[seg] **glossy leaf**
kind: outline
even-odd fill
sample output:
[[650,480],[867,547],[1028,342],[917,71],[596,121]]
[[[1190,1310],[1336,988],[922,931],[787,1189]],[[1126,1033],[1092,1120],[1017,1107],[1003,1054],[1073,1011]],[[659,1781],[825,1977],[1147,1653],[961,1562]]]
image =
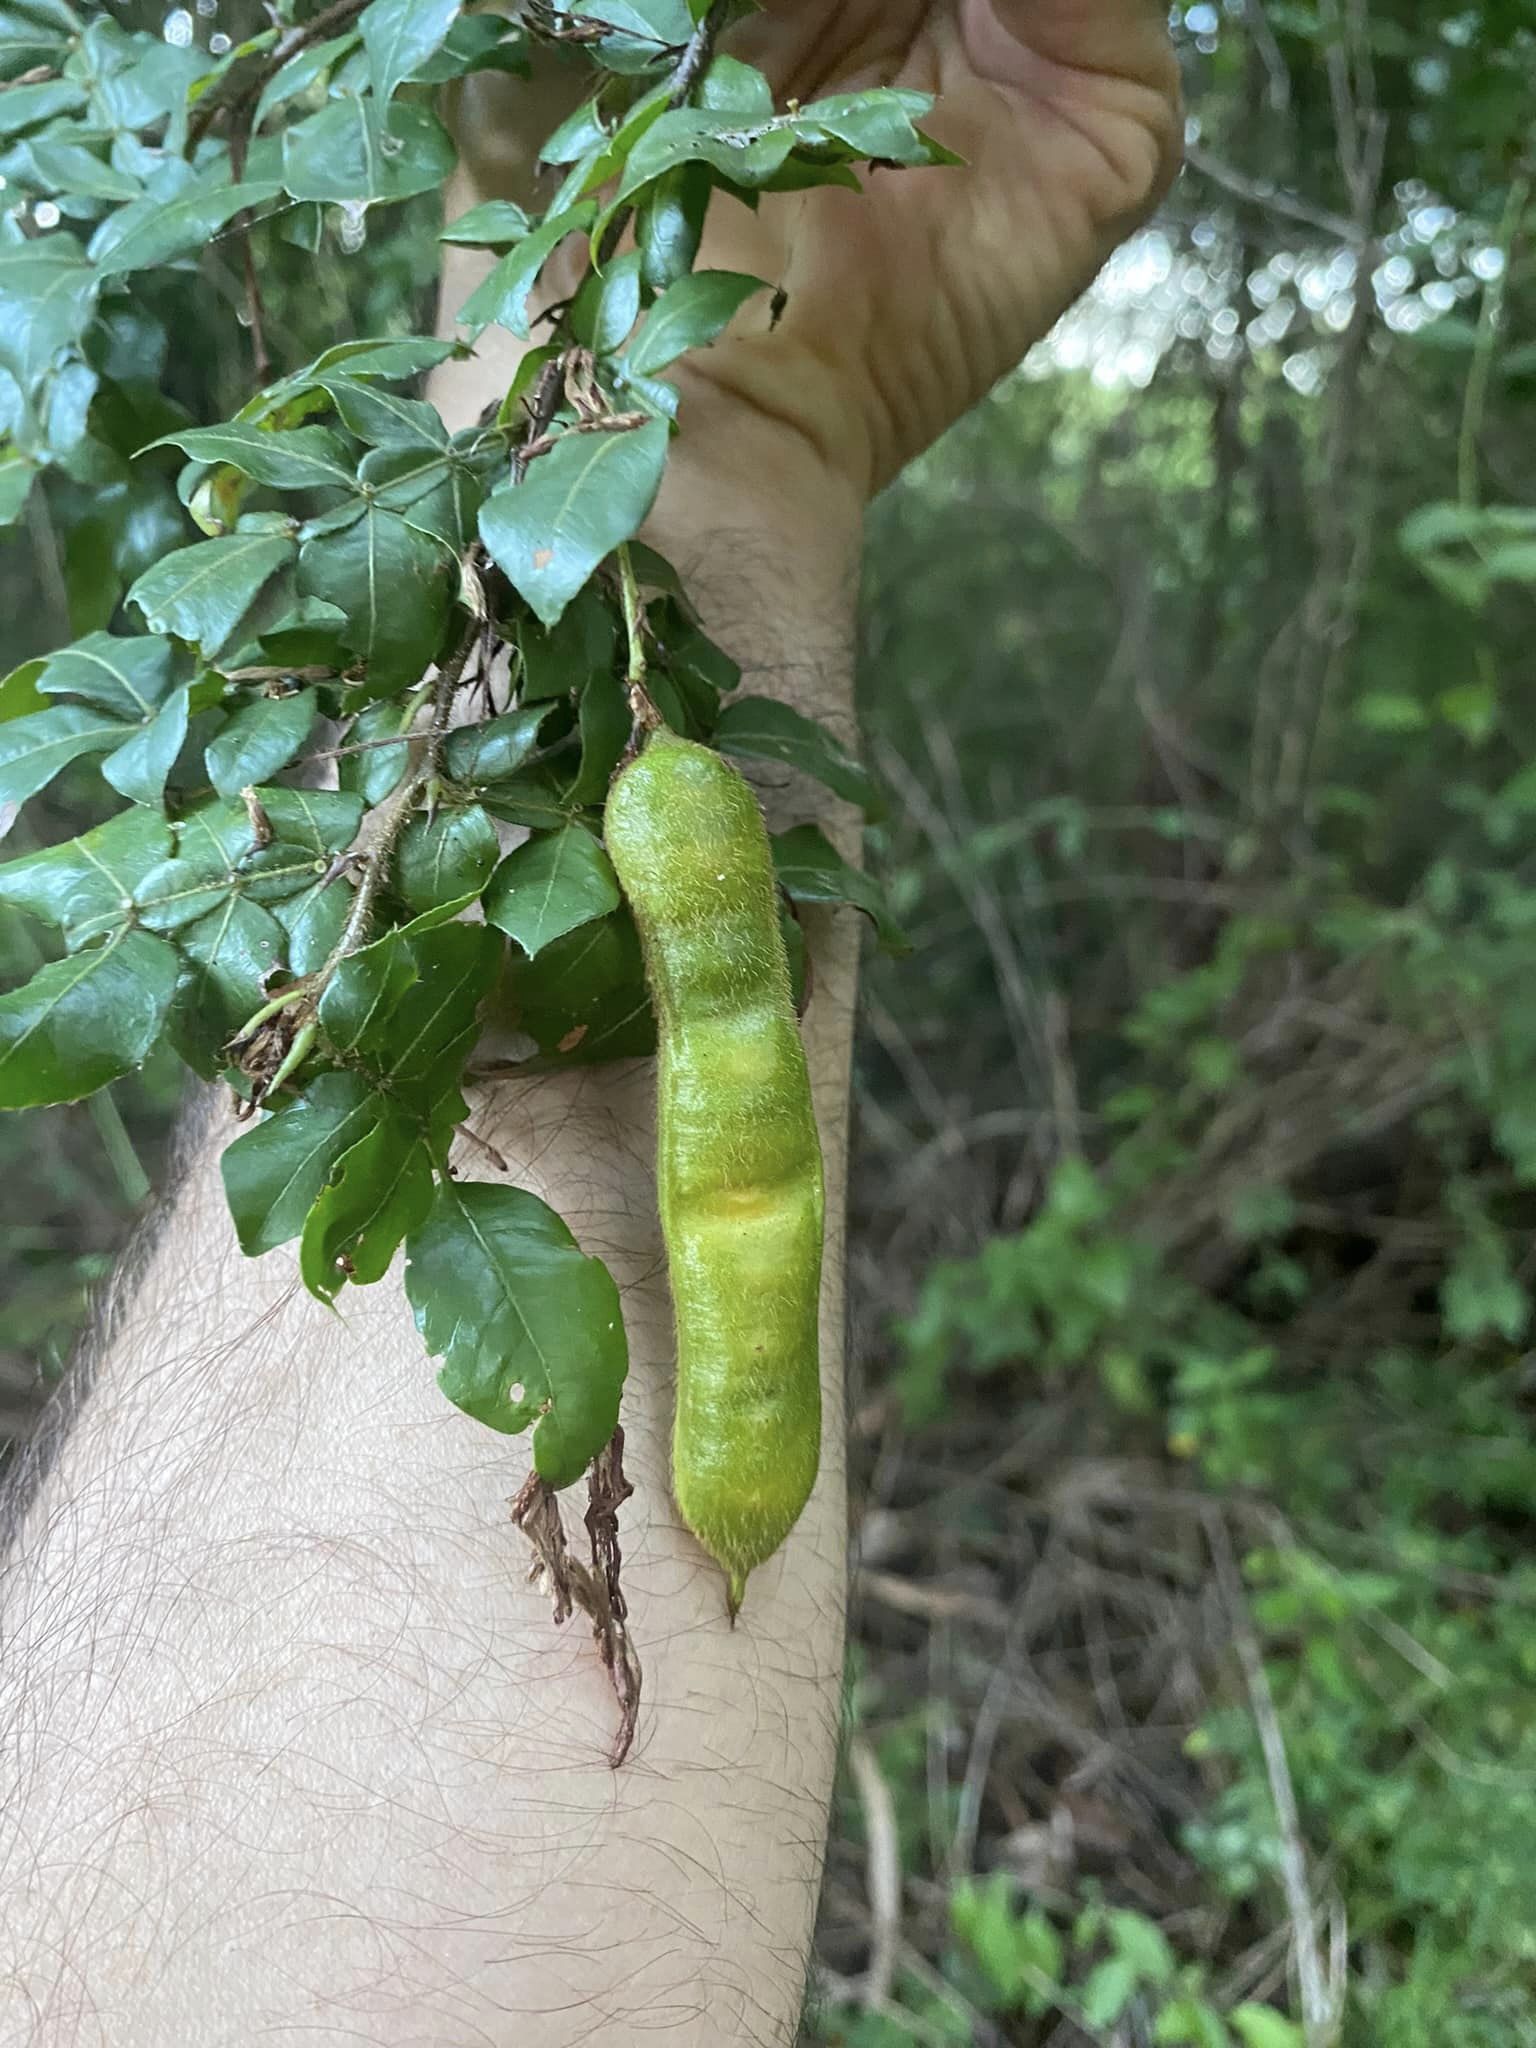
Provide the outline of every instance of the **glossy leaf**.
[[96,631],[47,658],[37,686],[44,694],[72,696],[124,720],[146,720],[169,693],[176,675],[176,649],[169,639],[153,635],[123,636]]
[[138,606],[152,632],[173,634],[198,646],[205,659],[213,659],[230,638],[260,592],[276,572],[294,558],[294,542],[282,535],[246,532],[197,543],[169,554],[138,578],[128,593],[128,600]]
[[433,1182],[432,1159],[418,1129],[397,1111],[387,1107],[376,1126],[341,1158],[334,1177],[311,1209],[301,1237],[300,1264],[304,1284],[316,1298],[331,1303],[347,1280],[367,1286],[384,1277],[403,1239],[422,1223],[431,1205]]
[[258,483],[280,489],[300,489],[318,487],[351,487],[355,471],[344,442],[323,427],[299,427],[276,434],[236,422],[204,428],[179,430],[151,446],[176,445],[195,461],[231,465]]
[[300,1235],[309,1211],[344,1155],[374,1127],[386,1106],[358,1074],[337,1072],[321,1074],[298,1096],[230,1145],[222,1155],[221,1167],[226,1195],[242,1249],[249,1256],[258,1256]]
[[370,505],[351,526],[307,540],[299,557],[299,590],[337,604],[348,616],[347,643],[367,666],[368,686],[376,694],[419,679],[436,655],[450,603],[447,566],[441,549],[393,511]]
[[176,986],[179,965],[173,947],[142,931],[129,930],[98,948],[43,967],[23,988],[0,997],[0,1108],[15,1109],[78,1100],[139,1066],[159,1038]]
[[709,345],[719,337],[741,306],[768,287],[763,280],[741,273],[725,271],[699,271],[680,279],[667,290],[652,309],[626,361],[630,371],[648,376],[665,368],[688,351]]
[[132,909],[133,891],[145,875],[170,856],[173,841],[170,827],[161,815],[135,806],[80,837],[0,864],[0,901],[62,931],[73,947],[121,926]]
[[552,941],[617,908],[621,895],[608,857],[591,833],[577,825],[560,832],[536,835],[502,861],[485,895],[486,920],[513,938],[531,959]]
[[879,795],[869,774],[822,725],[775,698],[738,697],[720,713],[714,739],[721,750],[739,757],[774,760],[811,776],[873,817],[880,813]]
[[443,755],[446,772],[454,780],[480,790],[507,780],[524,766],[536,749],[540,730],[549,713],[549,706],[541,704],[498,715],[480,725],[461,729],[449,736]]
[[474,805],[440,811],[434,818],[415,817],[406,828],[397,851],[394,878],[395,887],[407,905],[417,913],[480,894],[495,867],[500,849],[495,827],[483,808]]
[[185,963],[172,1018],[175,1039],[185,1058],[208,1078],[220,1070],[225,1044],[265,999],[272,978],[287,959],[287,933],[269,909],[233,893],[211,913],[178,932],[176,943]]
[[91,251],[98,275],[104,279],[159,266],[200,253],[221,229],[239,213],[261,206],[277,196],[283,188],[274,180],[219,185],[209,189],[194,187],[166,202],[150,197],[110,219],[104,230],[93,242]]
[[207,772],[214,789],[222,796],[235,797],[246,787],[265,782],[294,759],[308,741],[319,712],[313,691],[304,690],[277,697],[261,697],[239,709],[205,749]]
[[524,483],[495,492],[480,511],[480,533],[491,555],[545,625],[553,625],[608,553],[637,532],[655,500],[667,454],[669,429],[659,420],[629,433],[564,434],[551,453],[532,466]]
[[888,911],[881,887],[869,876],[843,860],[817,826],[803,825],[775,837],[772,845],[778,884],[793,901],[817,904],[849,904],[863,911],[873,921],[884,949],[896,954],[910,951],[912,945]]
[[428,1351],[444,1360],[439,1384],[458,1407],[505,1434],[533,1428],[534,1463],[541,1476],[555,1488],[575,1483],[612,1436],[627,1368],[627,1350],[617,1289],[605,1266],[582,1254],[566,1224],[543,1203],[522,1189],[440,1183],[426,1221],[408,1238],[405,1286]]
[[167,779],[181,751],[187,732],[189,717],[189,685],[176,688],[142,728],[101,761],[102,774],[109,784],[136,804],[159,807],[163,798]]
[[373,0],[359,18],[358,27],[368,58],[374,100],[380,108],[387,106],[400,84],[413,77],[439,48],[460,11],[460,0]]
[[622,909],[550,943],[533,962],[516,953],[509,964],[508,985],[517,1026],[534,1041],[544,1064],[590,1064],[648,1055],[656,1049],[656,1029],[647,989],[639,938],[628,912]]
[[587,231],[594,217],[595,207],[586,202],[550,217],[505,255],[458,312],[458,321],[474,335],[493,322],[507,328],[521,339],[529,338],[527,311],[529,297],[546,261],[568,235]]
[[0,804],[21,804],[42,789],[71,762],[87,754],[106,752],[119,744],[124,736],[122,725],[97,710],[82,705],[64,704],[0,725]]
[[446,130],[430,108],[405,101],[392,103],[382,123],[376,125],[372,103],[346,92],[283,135],[283,183],[294,199],[327,202],[394,202],[438,188],[454,168],[455,154]]

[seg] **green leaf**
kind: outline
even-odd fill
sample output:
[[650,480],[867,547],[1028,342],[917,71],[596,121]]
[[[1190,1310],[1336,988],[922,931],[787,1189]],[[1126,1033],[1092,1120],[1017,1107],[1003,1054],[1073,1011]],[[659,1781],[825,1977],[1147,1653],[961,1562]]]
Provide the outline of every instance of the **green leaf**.
[[533,1425],[534,1466],[547,1483],[558,1488],[576,1482],[612,1436],[627,1368],[627,1350],[617,1288],[601,1261],[584,1256],[561,1218],[523,1189],[440,1183],[426,1221],[407,1240],[406,1290],[428,1351],[444,1360],[439,1384],[455,1404],[496,1430],[516,1434]]
[[370,104],[348,91],[283,135],[283,183],[296,200],[335,202],[395,202],[438,188],[451,173],[456,160],[452,142],[438,117],[427,107],[400,100],[389,106],[378,133]]
[[681,278],[665,291],[648,315],[644,327],[626,359],[626,368],[640,375],[654,375],[687,352],[714,343],[743,304],[769,287],[757,277],[726,271],[702,271]]
[[613,207],[622,204],[654,180],[689,162],[704,162],[735,184],[750,188],[762,184],[785,163],[796,142],[788,127],[769,120],[745,123],[736,115],[684,107],[664,114],[641,139],[629,156]]
[[662,294],[691,273],[699,250],[712,184],[706,165],[686,164],[653,182],[640,200],[635,221],[635,237],[641,260],[643,282],[651,293]]
[[547,219],[498,262],[494,269],[459,310],[457,321],[476,336],[487,324],[499,324],[523,340],[528,338],[527,306],[530,294],[546,261],[569,234],[587,232],[595,216],[595,206],[585,201]]
[[374,99],[379,108],[387,107],[399,85],[412,77],[440,47],[460,10],[460,0],[373,0],[361,15],[358,26],[368,57]]
[[509,779],[526,763],[536,748],[540,730],[549,713],[548,704],[539,704],[496,716],[480,725],[462,728],[450,735],[444,750],[444,768],[450,778],[472,788],[483,789]]
[[491,555],[546,626],[553,625],[607,554],[638,531],[655,499],[668,452],[669,428],[658,420],[629,433],[564,434],[550,453],[532,466],[524,483],[497,491],[480,510],[480,533]]
[[932,97],[923,93],[888,87],[834,95],[810,103],[799,110],[793,124],[798,139],[813,144],[826,139],[842,143],[860,156],[906,165],[922,165],[934,161],[933,148],[920,134],[913,123],[932,110]]
[[281,193],[282,187],[274,180],[253,180],[244,183],[192,188],[168,202],[149,196],[110,218],[93,242],[91,252],[98,276],[108,279],[138,270],[153,269],[199,253],[236,214],[261,206]]
[[9,370],[25,390],[30,390],[59,354],[81,340],[94,315],[100,276],[71,236],[60,233],[0,248],[0,365]]
[[373,447],[411,445],[446,450],[450,436],[435,407],[424,401],[404,397],[392,391],[378,389],[368,381],[335,374],[324,386],[349,432]]
[[159,1037],[177,985],[178,965],[174,948],[142,931],[129,930],[100,947],[43,967],[24,988],[0,997],[0,1108],[17,1109],[77,1100],[140,1066]]
[[310,45],[290,58],[268,82],[258,99],[253,120],[253,131],[259,132],[268,114],[286,101],[304,94],[358,46],[360,39],[355,31]]
[[144,876],[169,856],[173,847],[171,829],[160,814],[135,806],[76,839],[0,864],[0,901],[64,932],[72,948],[121,926],[132,911],[132,894]]
[[511,958],[508,983],[518,1027],[535,1041],[542,1063],[583,1065],[648,1055],[656,1049],[656,1033],[638,935],[627,911],[622,909],[549,944],[532,963],[516,953]]
[[294,543],[286,536],[259,532],[235,534],[184,547],[166,556],[139,577],[128,592],[128,601],[137,605],[154,633],[171,633],[198,646],[206,660],[212,660],[226,644],[258,595],[278,570],[294,559]]
[[310,738],[319,710],[313,690],[303,690],[283,696],[258,698],[237,711],[204,751],[210,782],[221,796],[233,798],[248,786],[263,783],[293,760]]
[[715,731],[715,742],[722,751],[741,757],[773,760],[808,774],[873,817],[880,814],[879,795],[867,771],[843,749],[822,725],[775,699],[746,697],[737,699],[721,712]]
[[482,925],[448,923],[407,940],[418,976],[382,1025],[368,1032],[362,1044],[391,1088],[429,1112],[459,1081],[464,1061],[479,1035],[478,1007],[500,972],[506,948],[498,934]]
[[236,422],[211,427],[182,429],[149,446],[176,445],[195,461],[230,465],[260,484],[279,489],[354,486],[354,467],[343,441],[324,427],[299,427],[280,432],[267,431]]
[[0,449],[0,529],[16,525],[25,511],[37,473],[37,463],[13,449]]
[[38,685],[44,694],[76,697],[121,719],[146,720],[168,695],[175,681],[176,651],[170,639],[154,636],[119,636],[97,631],[48,657]]
[[[364,806],[356,794],[265,786],[256,790],[278,839],[305,850],[318,860],[348,848],[357,834]],[[243,818],[243,807],[230,805],[229,810]]]
[[1114,1956],[1096,1965],[1083,1985],[1079,2001],[1082,2023],[1089,2028],[1102,2029],[1113,2026],[1123,2015],[1136,1993],[1138,1978],[1134,1965],[1123,1956]]
[[109,784],[136,804],[159,807],[163,799],[166,780],[181,751],[186,736],[189,719],[189,685],[183,685],[173,692],[136,735],[126,740],[101,762],[102,774]]
[[1106,1917],[1107,1932],[1117,1954],[1125,1959],[1135,1971],[1139,1981],[1164,1987],[1172,1983],[1177,1973],[1176,1958],[1161,1928],[1143,1914],[1125,1910],[1111,1910]]
[[531,959],[552,941],[618,908],[620,892],[608,857],[590,832],[575,824],[560,832],[536,835],[503,860],[485,894],[486,920],[513,938]]
[[350,526],[306,540],[299,558],[298,588],[337,605],[348,615],[347,645],[366,663],[368,688],[375,695],[418,681],[437,654],[451,600],[446,563],[442,550],[395,512],[370,504]]
[[1305,2033],[1298,2024],[1269,2007],[1247,2003],[1232,2010],[1228,2015],[1228,2021],[1245,2048],[1305,2048]]
[[[397,787],[409,764],[409,736],[416,719],[416,707],[395,699],[383,699],[365,709],[351,726],[344,744],[360,749],[355,753],[342,753],[338,763],[338,779],[342,789],[360,795],[369,807],[378,804]],[[378,744],[389,739],[394,744]]]
[[425,911],[481,892],[495,867],[500,849],[494,824],[482,807],[472,806],[441,811],[434,818],[414,817],[402,836],[396,857],[394,880],[398,892],[412,911]]
[[317,879],[302,891],[276,904],[273,913],[288,935],[288,963],[291,974],[301,976],[315,972],[332,957],[346,923],[353,901],[353,890],[342,882]]
[[805,825],[776,836],[773,845],[778,884],[793,901],[817,904],[851,904],[865,913],[875,925],[882,947],[893,953],[909,952],[912,945],[890,914],[881,889],[871,877],[844,861],[817,826]]
[[334,1179],[315,1202],[304,1228],[300,1255],[301,1273],[306,1287],[316,1298],[331,1303],[347,1280],[366,1286],[384,1277],[402,1240],[423,1222],[431,1205],[433,1183],[432,1158],[417,1129],[396,1110],[386,1109],[376,1126],[340,1160]]
[[387,1107],[358,1074],[335,1072],[320,1075],[304,1092],[229,1146],[222,1155],[221,1167],[226,1194],[241,1246],[247,1256],[258,1256],[300,1235],[309,1211],[346,1153],[372,1129]]
[[0,725],[47,708],[48,700],[39,690],[38,681],[45,671],[47,663],[44,657],[36,657],[15,667],[0,683]]
[[528,215],[522,207],[508,200],[490,200],[477,205],[458,217],[439,233],[438,240],[448,243],[496,248],[510,247],[524,239],[530,231],[531,223]]
[[602,277],[590,345],[598,356],[609,356],[622,346],[638,319],[641,299],[640,255],[638,251],[629,251],[611,261]]
[[143,182],[118,170],[87,147],[73,141],[47,136],[35,139],[27,150],[37,178],[37,188],[44,193],[131,202],[143,196]]
[[231,894],[214,911],[179,931],[176,942],[187,964],[176,997],[172,1022],[179,1049],[195,1069],[210,1079],[224,1065],[223,1051],[232,1036],[265,999],[271,979],[287,960],[287,932],[271,911],[239,895]]
[[0,96],[0,137],[9,138],[62,114],[76,111],[83,106],[85,97],[77,82],[64,78],[55,78],[23,86],[11,82]]
[[485,492],[479,479],[458,452],[419,444],[402,444],[372,450],[364,457],[359,474],[360,485],[372,493],[371,503],[380,510],[396,511],[412,530],[440,543],[445,555],[459,557],[475,536],[475,521]]
[[632,716],[624,688],[615,674],[601,672],[592,676],[581,693],[579,707],[580,765],[564,795],[566,802],[574,808],[601,803],[629,740],[632,728]]
[[103,753],[120,744],[124,736],[123,725],[96,710],[75,704],[62,704],[0,725],[0,804],[21,804],[37,793],[74,760],[90,753]]

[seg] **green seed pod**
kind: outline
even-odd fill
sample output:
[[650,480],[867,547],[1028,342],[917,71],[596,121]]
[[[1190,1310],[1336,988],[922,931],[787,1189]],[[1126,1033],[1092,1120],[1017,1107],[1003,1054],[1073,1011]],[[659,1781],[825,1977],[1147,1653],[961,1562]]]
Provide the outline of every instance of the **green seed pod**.
[[775,1552],[799,1517],[817,1476],[820,1444],[818,1313],[824,1226],[822,1165],[805,1057],[793,1008],[768,835],[756,799],[738,772],[711,750],[661,730],[613,782],[606,808],[606,843],[641,934],[658,1031],[658,1197],[675,1309],[678,1375],[673,1486],[684,1520],[729,1575],[732,1614],[740,1604],[747,1574]]

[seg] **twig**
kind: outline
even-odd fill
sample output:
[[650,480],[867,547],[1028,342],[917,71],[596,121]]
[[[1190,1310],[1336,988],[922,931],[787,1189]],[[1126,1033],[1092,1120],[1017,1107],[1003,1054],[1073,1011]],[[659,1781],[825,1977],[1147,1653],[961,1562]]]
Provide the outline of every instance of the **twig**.
[[1328,2048],[1336,2036],[1338,2017],[1328,1993],[1317,1937],[1317,1920],[1311,1896],[1300,1818],[1281,1729],[1260,1647],[1249,1616],[1245,1594],[1228,1530],[1220,1513],[1205,1517],[1211,1551],[1231,1619],[1234,1643],[1260,1740],[1281,1842],[1280,1871],[1291,1927],[1307,2048]]
[[1345,216],[1284,191],[1266,182],[1253,179],[1195,145],[1186,145],[1185,158],[1190,167],[1234,195],[1279,216],[1315,228],[1352,246],[1357,246],[1363,237],[1357,223]]
[[295,54],[345,28],[362,13],[369,0],[335,0],[333,4],[279,42],[270,55],[243,83],[236,83],[236,74],[231,72],[205,95],[188,122],[187,151],[189,155],[225,109],[240,110],[256,102],[267,84]]
[[648,688],[648,665],[644,643],[645,623],[644,610],[630,548],[626,542],[616,551],[628,648],[628,659],[624,684],[635,728],[631,745],[642,731],[656,731],[664,722]]
[[[724,8],[721,0],[715,0],[696,27],[673,72],[667,105],[674,112],[687,105],[695,88],[711,60]],[[625,205],[616,212],[605,230],[598,249],[597,266],[600,271],[613,256],[636,211],[632,205]]]
[[362,873],[347,921],[332,953],[316,980],[321,989],[343,960],[356,948],[365,932],[395,846],[423,792],[437,772],[452,705],[480,632],[477,621],[463,637],[440,673],[433,688],[433,716],[418,765],[372,815],[369,845],[359,851]]
[[883,2008],[891,1997],[901,1937],[902,1878],[900,1845],[894,1799],[868,1738],[860,1731],[852,1736],[849,1748],[849,1769],[863,1811],[867,1842],[866,1881],[871,1921],[870,1955],[860,1998],[866,2012]]
[[1463,507],[1475,508],[1479,497],[1478,450],[1512,260],[1515,240],[1531,197],[1531,174],[1521,171],[1512,180],[1499,228],[1496,246],[1502,259],[1499,272],[1489,283],[1484,294],[1474,356],[1466,386],[1458,443],[1458,498]]

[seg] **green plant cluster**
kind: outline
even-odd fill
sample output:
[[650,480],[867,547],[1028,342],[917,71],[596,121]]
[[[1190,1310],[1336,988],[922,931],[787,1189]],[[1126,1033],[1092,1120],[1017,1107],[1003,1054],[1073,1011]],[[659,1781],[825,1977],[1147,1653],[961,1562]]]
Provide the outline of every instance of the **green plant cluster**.
[[[704,634],[673,569],[636,539],[659,489],[679,406],[671,368],[718,338],[770,282],[695,266],[708,203],[856,179],[853,164],[945,161],[918,128],[922,96],[879,89],[778,110],[764,75],[713,47],[730,8],[669,0],[573,0],[515,21],[437,0],[287,9],[215,60],[62,0],[26,0],[5,14],[0,168],[19,201],[0,217],[0,516],[15,521],[58,472],[92,504],[95,629],[0,683],[0,802],[11,814],[82,763],[122,807],[90,831],[0,866],[0,901],[50,929],[63,951],[0,1001],[0,1107],[73,1102],[135,1071],[166,1042],[196,1074],[226,1077],[258,1121],[225,1154],[224,1180],[241,1245],[252,1256],[297,1238],[305,1284],[322,1301],[381,1277],[403,1242],[416,1318],[452,1399],[504,1431],[530,1427],[541,1477],[569,1485],[608,1442],[627,1354],[613,1280],[532,1195],[458,1180],[448,1164],[482,1006],[493,1001],[543,1065],[613,1059],[654,1045],[637,939],[600,837],[603,798],[643,716],[739,756],[792,764],[872,809],[870,778],[815,721],[739,690],[739,670]],[[327,223],[438,192],[455,161],[437,89],[476,70],[525,73],[533,45],[576,54],[591,87],[542,150],[556,187],[540,215],[494,201],[447,225],[442,240],[487,249],[498,259],[461,311],[462,343],[403,336],[345,341],[260,382],[230,419],[201,425],[153,377],[169,346],[164,297],[220,235],[317,245]],[[534,294],[557,252],[579,281],[545,316],[500,407],[457,434],[409,386],[495,324],[531,342]],[[816,828],[799,827],[775,847],[785,902],[874,901]],[[259,358],[267,347],[265,308],[253,283],[244,308]]]

